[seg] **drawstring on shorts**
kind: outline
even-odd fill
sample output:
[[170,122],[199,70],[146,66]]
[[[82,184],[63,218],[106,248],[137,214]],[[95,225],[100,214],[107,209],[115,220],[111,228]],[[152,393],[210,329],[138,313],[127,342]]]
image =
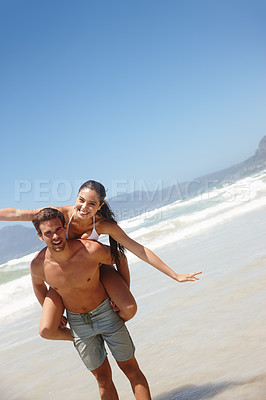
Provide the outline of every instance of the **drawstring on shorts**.
[[90,312],[86,312],[88,313],[84,313],[80,314],[83,319],[84,323],[92,326],[91,315],[90,317]]

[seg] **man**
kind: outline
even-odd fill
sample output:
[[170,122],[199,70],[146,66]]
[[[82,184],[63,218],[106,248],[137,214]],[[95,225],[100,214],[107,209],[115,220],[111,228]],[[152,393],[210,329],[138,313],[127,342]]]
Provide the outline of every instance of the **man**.
[[[33,218],[33,223],[41,240],[45,241],[47,247],[42,250],[31,263],[31,272],[34,291],[40,303],[43,304],[47,291],[46,283],[53,289],[45,301],[52,301],[52,297],[58,293],[61,297],[64,305],[67,310],[68,320],[70,324],[72,336],[67,328],[58,331],[59,339],[74,340],[74,344],[84,363],[96,378],[99,388],[101,399],[108,400],[118,400],[118,395],[112,379],[111,369],[106,354],[104,342],[107,343],[119,367],[125,374],[129,380],[136,400],[150,400],[151,398],[147,381],[140,369],[134,355],[134,346],[123,320],[113,311],[107,294],[99,279],[99,263],[112,264],[112,259],[108,248],[98,242],[87,240],[66,240],[65,220],[63,215],[60,211],[50,208],[44,208]],[[62,310],[58,310],[60,316]]]

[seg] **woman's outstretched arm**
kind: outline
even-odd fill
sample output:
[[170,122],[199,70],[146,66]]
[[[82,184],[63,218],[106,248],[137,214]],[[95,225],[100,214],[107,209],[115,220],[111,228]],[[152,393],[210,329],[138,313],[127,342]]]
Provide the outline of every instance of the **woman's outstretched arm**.
[[111,236],[119,243],[138,257],[160,271],[178,282],[195,281],[199,279],[196,275],[203,273],[200,271],[194,273],[184,274],[177,274],[169,267],[157,256],[149,249],[140,244],[132,239],[116,224],[108,223],[108,232],[104,232]]
[[7,208],[3,208],[5,209],[0,209],[0,220],[3,221],[31,221],[36,213],[42,209],[27,209]]
[[[41,207],[43,208],[31,209],[26,209],[10,208],[6,208],[0,209],[0,221],[32,221],[32,220],[37,213],[45,207]],[[56,207],[52,206],[52,208],[54,208],[62,212],[66,219],[68,212],[74,207],[70,206]]]

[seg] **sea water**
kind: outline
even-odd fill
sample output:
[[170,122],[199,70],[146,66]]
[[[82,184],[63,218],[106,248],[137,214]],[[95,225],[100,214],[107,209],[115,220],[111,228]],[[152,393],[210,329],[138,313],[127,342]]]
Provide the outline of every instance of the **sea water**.
[[[266,294],[265,290],[266,278],[265,270],[266,260],[265,238],[266,232],[266,174],[262,172],[238,181],[232,184],[203,193],[187,200],[179,201],[120,223],[128,235],[152,250],[179,274],[203,270],[198,282],[177,283],[128,252],[132,283],[131,289],[138,303],[138,313],[127,324],[136,346],[136,357],[149,382],[154,399],[202,400],[212,398],[222,400],[266,400],[266,329],[265,316]],[[1,383],[0,396],[2,400],[65,399],[93,400],[99,397],[94,377],[86,370],[70,342],[47,341],[38,337],[38,323],[41,311],[32,291],[29,266],[34,253],[16,260],[12,260],[0,266],[0,308],[1,360],[0,373]],[[129,384],[110,356],[114,379],[121,399],[133,399]]]

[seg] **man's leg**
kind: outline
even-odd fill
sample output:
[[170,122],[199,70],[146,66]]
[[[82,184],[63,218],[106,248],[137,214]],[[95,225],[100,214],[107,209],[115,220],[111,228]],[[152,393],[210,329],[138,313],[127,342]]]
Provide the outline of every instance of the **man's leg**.
[[106,356],[105,360],[101,366],[96,369],[91,371],[95,377],[97,381],[99,388],[100,395],[102,400],[119,400],[118,395],[112,379],[112,373],[110,365],[108,360]]
[[151,400],[151,396],[149,388],[148,383],[144,375],[140,369],[136,360],[134,356],[130,360],[126,361],[117,361],[117,363],[120,368],[125,374],[129,380],[134,394],[136,399],[139,400]]

